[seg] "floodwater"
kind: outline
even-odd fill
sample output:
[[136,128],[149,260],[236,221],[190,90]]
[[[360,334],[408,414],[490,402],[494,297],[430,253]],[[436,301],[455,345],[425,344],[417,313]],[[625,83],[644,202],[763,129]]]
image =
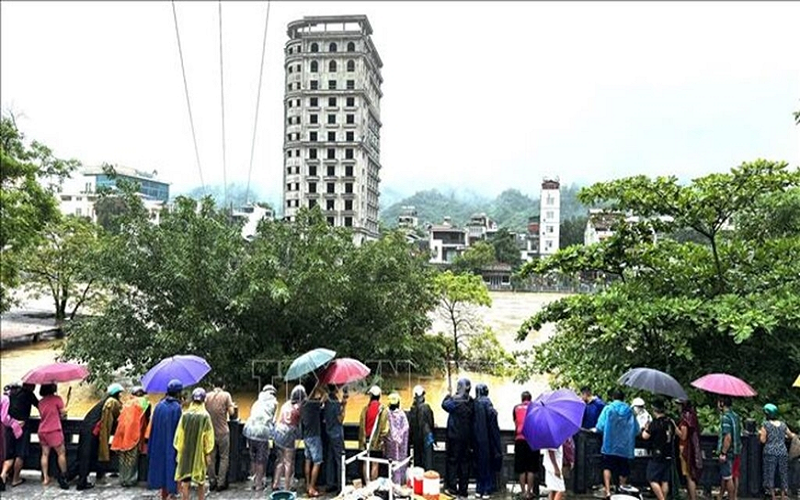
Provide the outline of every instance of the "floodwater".
[[[478,311],[485,325],[491,327],[506,350],[511,352],[528,348],[543,341],[553,333],[551,328],[532,335],[523,343],[515,342],[516,332],[523,321],[539,310],[545,304],[563,296],[558,294],[546,294],[499,292],[491,292],[493,306]],[[426,388],[426,398],[433,408],[436,425],[443,426],[446,421],[446,415],[439,405],[448,392],[448,379],[446,375],[439,377],[421,377],[410,372],[407,364],[400,362],[377,362],[366,362],[373,369],[373,375],[379,375],[384,395],[394,390],[400,394],[403,408],[411,406],[413,386],[420,384]],[[451,374],[453,388],[458,377],[469,377],[473,387],[481,381],[489,386],[489,396],[498,410],[500,429],[513,429],[512,408],[519,402],[521,391],[528,390],[535,396],[548,388],[547,376],[536,376],[524,384],[517,384],[512,379],[462,371],[458,374]],[[0,384],[4,385],[19,379],[31,368],[56,361],[62,340],[53,340],[32,344],[27,344],[0,350]],[[77,383],[59,385],[59,393],[65,399],[71,388],[68,404],[68,416],[75,418],[82,417],[98,400],[100,395],[89,384]],[[352,388],[346,410],[345,423],[357,423],[362,409],[369,399],[365,393],[369,386],[365,383]],[[257,396],[256,392],[236,392],[233,397],[239,408],[239,418],[244,420]],[[433,316],[432,332],[447,332],[447,323]],[[279,400],[284,401],[292,386],[278,384]],[[162,395],[153,394],[149,396],[155,404]]]

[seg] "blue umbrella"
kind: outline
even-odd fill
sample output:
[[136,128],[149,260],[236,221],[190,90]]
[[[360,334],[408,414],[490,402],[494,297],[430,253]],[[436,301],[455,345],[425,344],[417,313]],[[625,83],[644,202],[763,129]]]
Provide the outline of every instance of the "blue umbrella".
[[627,386],[644,390],[657,394],[666,395],[679,400],[688,400],[688,396],[683,388],[673,377],[668,374],[652,368],[633,368],[620,377],[619,383]]
[[287,371],[284,378],[286,381],[298,379],[304,375],[311,372],[324,365],[336,356],[336,352],[325,348],[318,348],[307,352],[294,360]]
[[523,425],[523,435],[531,449],[557,448],[580,429],[585,408],[585,404],[573,391],[566,389],[560,389],[556,391],[544,393],[529,405]]
[[210,365],[202,358],[192,355],[177,355],[164,359],[146,373],[141,379],[144,389],[148,392],[166,392],[169,381],[173,379],[179,379],[186,388],[199,382],[211,369]]

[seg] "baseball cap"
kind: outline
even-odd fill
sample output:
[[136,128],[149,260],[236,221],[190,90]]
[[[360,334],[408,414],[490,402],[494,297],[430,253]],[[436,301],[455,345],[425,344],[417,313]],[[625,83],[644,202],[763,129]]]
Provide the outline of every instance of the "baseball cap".
[[113,396],[120,393],[124,390],[121,384],[117,383],[112,383],[112,384],[108,386],[107,393],[109,395]]
[[641,406],[641,407],[645,406],[645,401],[641,398],[638,397],[632,400],[632,406]]
[[393,392],[388,395],[387,399],[389,404],[392,405],[399,405],[401,400],[400,396],[397,392]]
[[425,390],[423,386],[419,385],[417,385],[413,388],[413,392],[414,396],[421,396],[425,394]]
[[206,390],[201,387],[197,387],[199,388],[194,389],[192,393],[192,400],[198,402],[204,401],[206,397]]
[[277,392],[275,387],[271,384],[267,384],[262,388],[261,392],[270,392],[274,394]]
[[373,385],[368,391],[370,395],[375,396],[380,396],[381,394],[381,389],[377,385]]

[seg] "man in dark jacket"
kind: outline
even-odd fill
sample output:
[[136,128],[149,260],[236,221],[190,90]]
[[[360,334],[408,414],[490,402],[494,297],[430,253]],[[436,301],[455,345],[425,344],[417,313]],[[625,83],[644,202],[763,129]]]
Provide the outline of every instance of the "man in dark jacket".
[[71,463],[68,472],[67,477],[69,482],[77,476],[79,478],[77,488],[79,490],[91,489],[95,485],[87,480],[92,469],[97,469],[97,461],[99,442],[98,437],[93,434],[93,430],[100,420],[102,416],[102,410],[109,396],[107,395],[93,406],[85,416],[80,426],[78,447],[77,454],[77,460]]
[[433,440],[434,418],[432,410],[429,404],[425,402],[425,389],[420,385],[416,385],[413,390],[414,400],[409,412],[410,438],[414,453],[414,464],[428,470],[433,469]]
[[448,393],[442,403],[442,408],[449,414],[447,426],[445,487],[450,493],[461,498],[467,497],[473,441],[474,435],[474,401],[470,396],[471,383],[469,379],[463,378],[458,381],[455,397]]

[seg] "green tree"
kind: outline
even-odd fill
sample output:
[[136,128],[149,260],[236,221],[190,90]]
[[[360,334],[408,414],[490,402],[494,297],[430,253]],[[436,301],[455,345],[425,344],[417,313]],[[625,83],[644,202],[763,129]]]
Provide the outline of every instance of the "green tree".
[[508,264],[515,268],[521,263],[520,251],[517,245],[515,235],[506,228],[500,228],[491,239],[491,243],[494,248],[495,258],[497,262]]
[[469,273],[478,274],[483,268],[496,262],[495,249],[492,244],[484,240],[480,240],[470,246],[462,253],[456,256],[453,262],[452,267],[453,271],[459,273]]
[[560,225],[559,244],[560,248],[565,248],[572,245],[583,245],[584,241],[584,234],[588,218],[589,217],[585,216],[577,216],[567,219],[562,220]]
[[67,216],[46,224],[37,244],[21,260],[21,269],[25,277],[25,287],[39,293],[44,292],[49,294],[53,300],[56,320],[59,324],[66,319],[73,320],[80,307],[93,298],[98,283],[102,278],[102,268],[97,264],[102,242],[96,225],[81,217]]
[[486,327],[482,333],[470,337],[464,362],[474,371],[491,374],[497,376],[512,376],[516,374],[517,364],[514,356],[507,352],[498,339],[496,334],[490,327]]
[[[522,275],[603,269],[619,277],[599,293],[569,296],[549,304],[520,327],[519,340],[546,323],[556,323],[556,334],[546,342],[532,349],[526,368],[519,375],[523,380],[532,372],[553,373],[557,384],[578,386],[591,380],[600,390],[613,387],[617,378],[630,367],[647,366],[667,371],[684,384],[706,373],[729,372],[750,381],[760,393],[779,401],[800,401],[789,389],[800,368],[800,327],[800,255],[800,235],[798,231],[800,170],[790,170],[786,163],[757,160],[722,174],[711,174],[681,186],[675,178],[634,177],[593,185],[579,194],[586,204],[605,203],[615,210],[630,211],[642,218],[637,223],[619,222],[611,239],[588,247],[568,247],[550,258],[524,266]],[[699,235],[701,243],[675,240],[669,235],[688,229]]]
[[434,288],[439,301],[438,314],[451,325],[453,359],[458,370],[460,366],[460,349],[464,349],[468,336],[479,328],[480,322],[476,312],[476,306],[491,306],[491,298],[481,277],[473,274],[455,274],[450,271],[444,271],[434,277]]
[[19,284],[20,260],[35,242],[48,222],[58,219],[59,215],[54,190],[61,181],[80,165],[78,161],[58,159],[48,147],[36,141],[27,144],[12,114],[4,114],[0,119],[0,257],[2,261],[0,268],[0,311],[6,311],[10,305],[9,290]]

